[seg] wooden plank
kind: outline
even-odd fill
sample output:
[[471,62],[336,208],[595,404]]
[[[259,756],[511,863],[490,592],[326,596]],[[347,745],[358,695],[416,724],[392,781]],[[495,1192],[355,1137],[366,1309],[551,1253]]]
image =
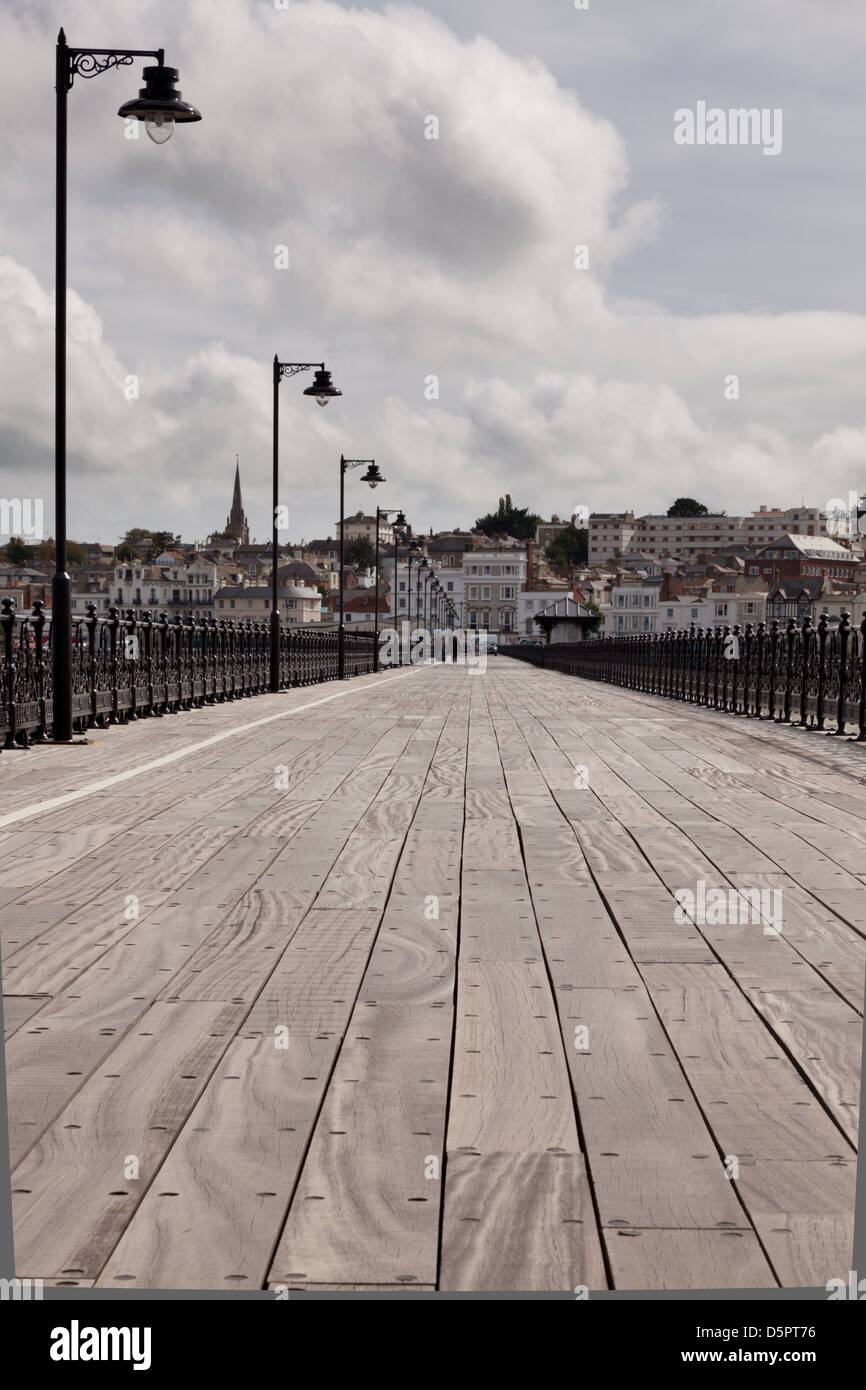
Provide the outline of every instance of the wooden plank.
[[566,1289],[582,1283],[594,1288],[606,1287],[599,1241],[593,1218],[589,1186],[580,1152],[571,1095],[547,977],[541,964],[498,959],[474,963],[461,957],[458,976],[457,1023],[451,1103],[448,1121],[440,1288],[447,1289]]
[[155,1287],[261,1288],[293,1191],[379,922],[377,912],[316,910],[308,914],[287,945],[276,968],[243,1025],[242,1036],[232,1042],[161,1169],[159,1187],[178,1192],[182,1199],[166,1208],[156,1189],[148,1193],[108,1262],[99,1282],[107,1286]]
[[652,999],[723,1154],[745,1158],[822,1159],[833,1156],[850,1157],[850,1147],[809,1086],[721,966],[647,965],[640,967]]
[[771,1027],[853,1145],[857,1144],[859,1109],[860,1066],[863,1038],[863,1019],[822,981],[814,981],[792,988],[776,988],[772,982],[746,991],[750,1002]]
[[269,1283],[267,1287],[272,1291],[304,1292],[314,1294],[325,1292],[350,1293],[355,1291],[373,1293],[379,1292],[399,1298],[410,1296],[414,1293],[435,1292],[435,1285],[419,1285],[407,1283],[397,1284],[358,1284],[348,1283],[326,1284],[307,1284],[295,1282],[282,1283]]
[[581,989],[572,992],[569,1016],[563,1019],[562,1031],[602,1225],[636,1228],[721,1230],[748,1227],[748,1223],[725,1171],[724,1162],[695,1101],[681,1066],[643,988]]
[[522,870],[521,850],[516,826],[513,821],[505,820],[486,821],[475,819],[467,822],[463,843],[463,863],[466,870],[489,871]]
[[605,1242],[616,1290],[666,1290],[774,1288],[778,1286],[754,1232],[745,1230],[725,1231],[636,1229],[605,1232]]
[[[392,893],[379,930],[337,1065],[322,1108],[298,1188],[268,1278],[318,1287],[350,1277],[357,1285],[434,1284],[437,1274],[441,1175],[452,1030],[460,855],[460,832],[419,835],[412,826],[406,838],[394,884],[408,891]],[[433,775],[444,762],[450,786],[459,789],[454,775],[465,763],[458,743],[435,753],[421,801],[444,784]],[[434,897],[418,890],[435,885]]]
[[363,988],[328,1091],[295,1197],[268,1278],[316,1283],[337,1282],[348,1274],[360,1283],[436,1282],[441,1166],[451,1040],[451,1001],[391,1004],[368,998]]
[[[70,1101],[56,1122],[14,1172],[13,1189],[16,1266],[19,1276],[42,1270],[42,1276],[96,1278],[145,1190],[156,1175],[165,1154],[206,1083],[240,1018],[236,1006],[199,1003],[156,1003],[147,1012],[136,1031],[117,1046],[111,1060],[112,1073],[95,1077]],[[125,1177],[132,1155],[138,1160],[138,1179]],[[161,1200],[171,1203],[173,1196],[164,1194]]]
[[160,932],[149,921],[139,923],[135,930],[109,950],[77,980],[73,987],[46,1005],[9,1039],[6,1048],[10,1154],[13,1168],[70,1099],[116,1045],[120,1037],[140,1019],[164,985],[193,953],[202,938],[212,929],[216,909],[194,921],[185,915]]
[[8,1038],[20,1028],[28,1019],[48,1002],[48,997],[43,995],[3,995],[3,1003],[4,1036]]
[[504,960],[539,960],[540,945],[528,886],[522,869],[493,871],[465,870],[462,880],[461,913],[461,950],[469,959]]
[[59,995],[110,948],[135,929],[137,923],[166,900],[163,892],[129,896],[115,888],[88,902],[84,908],[69,913],[60,926],[54,925],[31,940],[8,961],[4,961],[3,975],[4,987],[13,993]]
[[856,1166],[852,1159],[807,1160],[757,1159],[741,1165],[736,1185],[783,1286],[791,1287],[824,1287],[833,1276],[847,1279],[847,1271],[852,1267]]

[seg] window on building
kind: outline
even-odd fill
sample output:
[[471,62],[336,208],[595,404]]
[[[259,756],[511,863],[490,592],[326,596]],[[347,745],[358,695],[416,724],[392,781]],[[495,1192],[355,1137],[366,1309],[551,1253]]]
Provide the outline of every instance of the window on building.
[[490,600],[491,596],[491,586],[487,585],[482,587],[481,598],[483,599]]

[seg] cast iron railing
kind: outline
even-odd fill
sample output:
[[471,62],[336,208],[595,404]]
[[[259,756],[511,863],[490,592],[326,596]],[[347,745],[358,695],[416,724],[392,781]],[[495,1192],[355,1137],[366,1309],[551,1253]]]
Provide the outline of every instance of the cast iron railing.
[[834,629],[823,614],[815,628],[808,617],[799,625],[792,617],[783,628],[778,621],[706,629],[695,627],[662,633],[630,634],[545,646],[501,646],[500,653],[541,667],[748,717],[767,718],[796,727],[866,740],[866,615],[855,630],[845,612]]
[[[177,615],[170,621],[164,612],[155,617],[148,611],[110,609],[107,617],[97,617],[95,604],[88,603],[89,616],[73,618],[73,722],[77,730],[165,714],[269,691],[269,623],[219,620]],[[52,727],[51,624],[40,601],[34,602],[32,614],[16,614],[8,597],[0,602],[2,657],[0,661],[0,747],[13,748],[47,740]],[[337,679],[338,637],[336,629],[281,627],[280,678],[284,689]],[[373,634],[345,633],[345,674],[352,677],[373,671]]]

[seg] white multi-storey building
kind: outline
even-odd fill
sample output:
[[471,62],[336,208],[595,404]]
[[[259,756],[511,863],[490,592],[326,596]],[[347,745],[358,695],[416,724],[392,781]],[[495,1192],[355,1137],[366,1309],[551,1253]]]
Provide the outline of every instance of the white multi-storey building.
[[720,513],[694,517],[671,517],[661,514],[649,514],[635,518],[632,513],[612,514],[592,514],[589,519],[588,563],[593,566],[611,560],[617,552],[624,554],[629,550],[639,551],[656,558],[671,555],[681,560],[692,560],[700,554],[730,546],[753,546],[765,544],[788,531],[817,537],[825,534],[824,514],[818,509],[802,506],[783,510],[763,505],[749,516],[728,516]]
[[659,601],[657,631],[665,631],[689,628],[693,622],[698,627],[707,628],[733,626],[738,623],[743,629],[746,623],[755,624],[766,619],[767,591],[745,591],[738,593],[712,592],[708,594],[683,594]]
[[[216,617],[228,619],[247,619],[262,621],[270,618],[272,593],[269,585],[228,586],[217,589],[214,604]],[[281,621],[288,625],[320,623],[322,615],[322,597],[318,590],[298,584],[284,584],[278,588],[278,602]]]
[[633,512],[622,513],[594,513],[590,515],[588,523],[588,565],[593,566],[604,563],[632,549],[636,523]]
[[194,556],[188,563],[174,555],[165,554],[152,564],[140,562],[118,562],[114,568],[114,576],[108,595],[111,604],[119,608],[148,609],[152,611],[192,611],[200,616],[213,617],[214,593],[217,583],[217,566],[201,556]]
[[656,632],[658,619],[660,582],[646,581],[626,581],[612,586],[610,604],[602,609],[604,616],[603,635],[607,636],[619,633]]
[[504,636],[517,630],[519,595],[526,581],[527,558],[525,548],[518,543],[511,547],[493,548],[479,547],[465,553],[463,559],[463,593],[464,625],[467,629],[479,628]]

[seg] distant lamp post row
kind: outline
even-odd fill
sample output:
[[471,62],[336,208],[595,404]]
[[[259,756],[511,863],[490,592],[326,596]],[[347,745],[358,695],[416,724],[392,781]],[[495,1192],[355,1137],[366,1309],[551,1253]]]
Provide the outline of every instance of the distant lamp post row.
[[367,471],[360,480],[373,489],[386,480],[381,474],[374,459],[347,459],[341,455],[340,462],[340,506],[339,599],[338,659],[338,676],[341,680],[345,674],[344,584],[344,492],[345,474],[349,469],[367,465]]
[[386,521],[392,512],[397,512],[394,523],[394,528],[401,528],[407,525],[406,519],[401,509],[392,508],[388,509],[376,507],[375,544],[375,602],[373,672],[379,671],[379,577],[380,533],[381,521],[384,516]]
[[[458,614],[455,604],[451,597],[442,586],[428,558],[424,557],[418,562],[415,589],[415,616],[416,626],[420,619],[424,627],[432,626],[434,619],[441,626],[455,627]],[[410,569],[409,581],[410,599],[410,619],[412,590]]]
[[200,111],[184,101],[176,88],[178,69],[164,66],[164,50],[126,50],[70,47],[61,27],[56,44],[56,167],[55,356],[55,570],[52,580],[52,653],[53,737],[56,742],[71,742],[73,733],[71,580],[67,572],[66,399],[67,274],[67,99],[76,75],[87,80],[115,67],[131,65],[136,57],[156,58],[157,62],[143,69],[144,86],[136,98],[123,104],[116,114],[125,119],[137,119],[145,124],[146,132],[155,143],[162,144],[170,137],[176,124],[200,121]]
[[281,379],[311,370],[315,371],[313,383],[303,391],[304,396],[314,397],[319,405],[324,407],[330,399],[341,396],[342,392],[333,386],[330,372],[326,370],[324,363],[292,362],[281,362],[276,354],[273,361],[273,485],[272,494],[273,516],[272,539],[272,588],[270,622],[270,690],[275,693],[280,690],[280,618],[278,606],[278,540],[279,496],[279,388]]

